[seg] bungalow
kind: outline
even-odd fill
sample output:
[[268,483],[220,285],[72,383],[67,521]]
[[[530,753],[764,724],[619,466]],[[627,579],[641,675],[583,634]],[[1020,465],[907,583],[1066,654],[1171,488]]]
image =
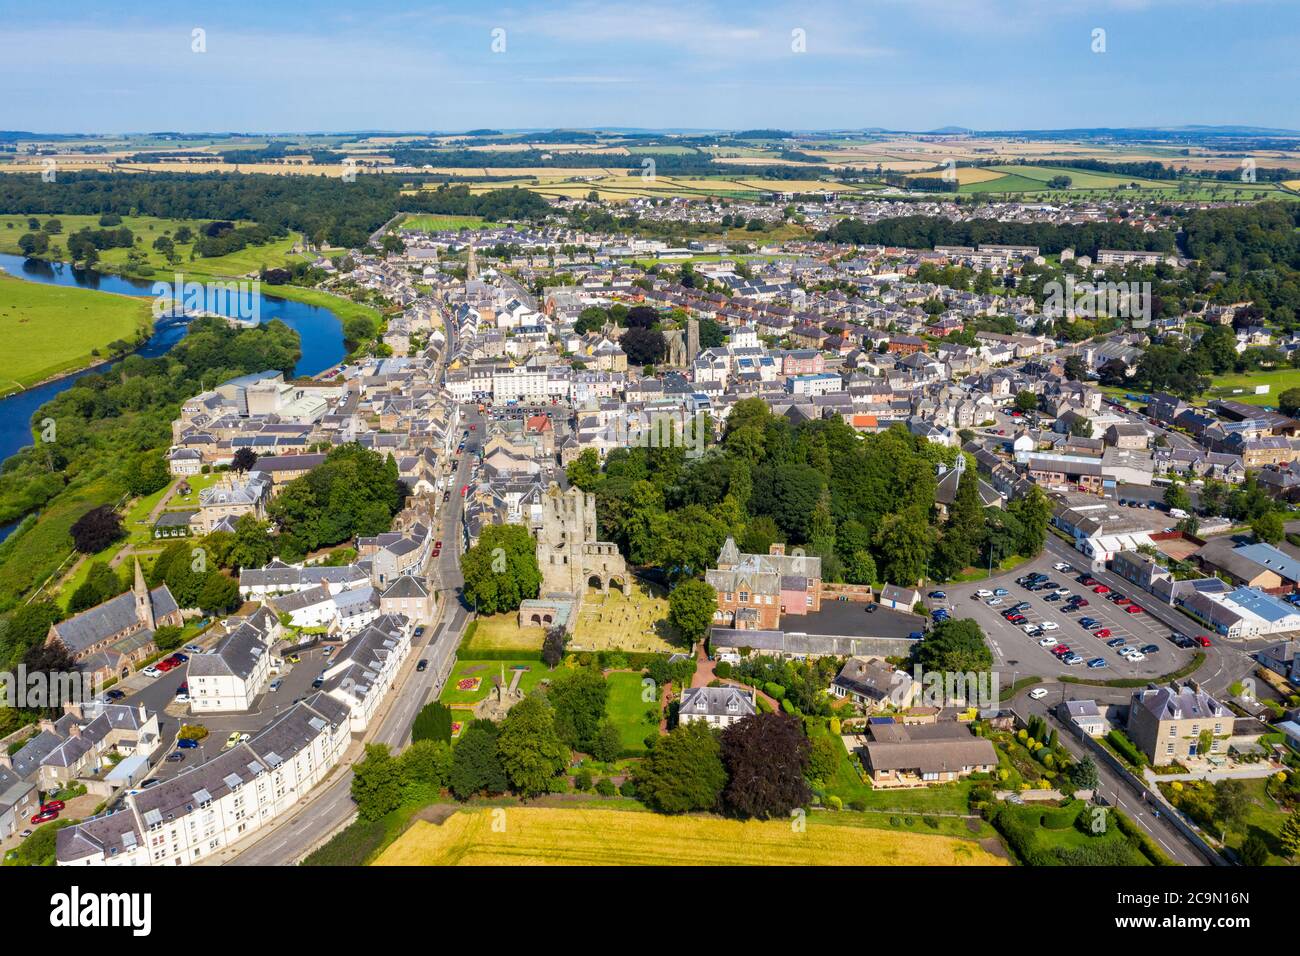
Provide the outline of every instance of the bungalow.
[[991,741],[973,735],[965,725],[954,721],[906,725],[892,722],[874,721],[868,724],[869,738],[860,750],[864,767],[876,787],[898,787],[921,786],[958,780],[972,773],[989,773],[997,767],[997,757]]

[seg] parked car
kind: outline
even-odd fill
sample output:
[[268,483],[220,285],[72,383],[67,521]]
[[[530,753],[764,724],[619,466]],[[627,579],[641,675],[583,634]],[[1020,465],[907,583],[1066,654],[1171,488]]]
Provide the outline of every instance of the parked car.
[[106,699],[111,702],[124,699],[126,696],[125,692],[118,689],[111,689],[105,693]]
[[1003,603],[1000,598],[995,597],[991,598],[985,602],[987,606],[991,607],[995,607],[999,606]]
[[239,742],[244,743],[248,742],[251,738],[250,734],[246,733],[240,733],[239,736]]
[[238,731],[230,733],[223,748],[224,749],[229,749],[237,746],[240,742],[240,735]]
[[66,805],[64,801],[55,799],[44,803],[40,806],[40,813],[54,812],[56,813],[64,810]]
[[163,672],[153,665],[150,665],[142,670],[142,673],[146,676],[152,678],[160,677]]
[[1108,639],[1113,635],[1109,628],[1104,627],[1094,632],[1095,636],[1101,639]]
[[1184,649],[1191,648],[1197,646],[1196,642],[1192,638],[1185,636],[1181,636],[1174,640],[1177,647]]
[[1097,584],[1092,589],[1094,593],[1103,595],[1110,593],[1110,588],[1103,584]]
[[269,692],[275,692],[279,690],[282,685],[282,679],[277,678],[270,683],[269,688]]
[[190,654],[194,654],[203,653],[203,649],[199,645],[191,643],[184,646],[183,650]]
[[1160,649],[1156,644],[1148,644],[1141,647],[1140,649],[1143,654],[1148,655],[1158,653]]
[[1124,608],[1127,614],[1138,614],[1143,613],[1143,608],[1136,604],[1130,604]]
[[56,810],[48,813],[44,812],[37,813],[30,818],[30,823],[34,825],[38,825],[50,822],[58,818],[59,814]]
[[1146,656],[1139,651],[1135,650],[1127,656],[1130,663],[1137,663],[1145,660]]
[[975,592],[976,596],[980,598],[987,598],[993,596],[993,592],[990,590],[981,588]]
[[1077,665],[1083,663],[1084,659],[1081,655],[1072,652],[1063,656],[1062,660],[1066,665],[1071,666]]
[[1042,687],[1038,687],[1030,691],[1028,695],[1032,700],[1043,700],[1048,694],[1048,690]]
[[1111,648],[1117,648],[1125,646],[1125,638],[1114,638],[1107,642],[1107,646]]
[[1098,657],[1088,661],[1087,666],[1092,669],[1098,669],[1108,667],[1108,662],[1103,658]]
[[1073,568],[1067,563],[1063,562],[1059,562],[1053,565],[1055,570],[1064,573],[1073,573]]
[[1095,619],[1086,616],[1079,619],[1079,623],[1081,627],[1087,628],[1094,623],[1096,623]]
[[1007,589],[999,587],[994,589],[994,595],[998,597],[1002,597],[1007,595],[1009,593]]
[[177,747],[181,749],[195,749],[199,748],[200,744],[198,740],[186,738],[180,738],[177,742]]
[[168,762],[181,762],[186,759],[186,755],[182,751],[178,750],[169,754],[165,759]]
[[1040,647],[1054,647],[1057,643],[1056,639],[1052,637],[1043,637],[1038,643]]
[[[929,592],[928,597],[932,599],[946,599],[946,593],[942,591],[937,590]],[[435,546],[440,546],[440,542]]]
[[191,701],[187,693],[179,693],[174,698],[174,703],[187,704]]
[[313,689],[319,689],[323,686],[324,678],[320,677],[314,679],[311,685]]
[[1047,602],[1053,603],[1061,601],[1062,599],[1061,595],[1054,593],[1045,596],[1044,599]]
[[421,625],[415,628],[413,632],[413,637],[418,638],[422,637],[425,632],[425,627]]
[[423,672],[427,670],[428,664],[428,659],[422,659],[418,661],[416,668],[417,672]]
[[1044,620],[1041,625],[1044,629],[1049,631],[1058,629],[1059,625],[1052,621]]
[[301,663],[301,659],[300,655],[296,654],[290,654],[286,659],[288,663],[293,664],[297,664]]

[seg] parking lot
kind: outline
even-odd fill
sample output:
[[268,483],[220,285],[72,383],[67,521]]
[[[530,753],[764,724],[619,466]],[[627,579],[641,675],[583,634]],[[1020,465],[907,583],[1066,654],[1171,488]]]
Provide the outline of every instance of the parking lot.
[[[1176,647],[1169,628],[1147,613],[1130,613],[1110,599],[1113,593],[1100,594],[1077,580],[1087,570],[1077,561],[1067,570],[1058,570],[1054,565],[1065,562],[1046,551],[1040,557],[994,580],[944,587],[945,599],[926,599],[931,608],[946,607],[954,618],[974,618],[986,633],[998,670],[1021,676],[1032,674],[1046,677],[1067,674],[1087,679],[1154,678],[1178,669],[1189,662],[1195,650]],[[1039,572],[1070,595],[1048,599],[1056,589],[1030,591],[1015,580]],[[1158,648],[1139,661],[1129,661],[1107,642],[1120,640],[1127,646]],[[1083,660],[1068,666],[1051,651],[1062,643]],[[1002,612],[1023,603],[1024,624],[1013,623],[1004,618]],[[1072,611],[1065,606],[1070,596],[1082,597],[1088,604]],[[1140,607],[1145,596],[1138,589],[1122,592]],[[1090,631],[1080,623],[1085,617],[1101,623],[1101,627]],[[1087,662],[1100,658],[1106,662],[1105,667],[1089,667]],[[1030,637],[1025,627],[1042,629],[1042,635]]]
[[[299,664],[285,663],[279,674],[273,674],[271,681],[281,681],[278,691],[269,691],[270,681],[249,712],[191,715],[189,705],[176,702],[174,696],[177,689],[188,680],[188,664],[165,673],[137,695],[132,695],[131,702],[138,698],[147,699],[149,708],[158,710],[161,733],[165,746],[158,750],[150,779],[168,780],[187,768],[205,762],[220,753],[231,733],[251,733],[265,726],[268,721],[300,699],[313,693],[312,683],[325,667],[325,646],[319,646],[301,653]],[[181,724],[201,724],[209,733],[196,748],[178,749],[175,738]],[[173,753],[183,754],[183,760],[166,760]]]

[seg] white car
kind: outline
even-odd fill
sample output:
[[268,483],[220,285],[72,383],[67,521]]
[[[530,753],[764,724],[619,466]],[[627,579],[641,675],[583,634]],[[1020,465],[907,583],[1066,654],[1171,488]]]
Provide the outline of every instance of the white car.
[[1034,700],[1041,700],[1048,695],[1048,690],[1042,687],[1038,687],[1030,691],[1028,696]]
[[1139,651],[1136,651],[1126,656],[1131,663],[1137,663],[1145,660],[1147,656]]
[[1071,592],[1069,589],[1064,588],[1060,588],[1052,592],[1056,595],[1060,597],[1065,597],[1070,596]]
[[993,592],[991,590],[982,588],[975,591],[976,595],[980,598],[988,598],[993,596]]
[[1063,572],[1067,572],[1073,570],[1069,564],[1064,562],[1058,562],[1053,566],[1056,571]]
[[1027,622],[1019,626],[1027,633],[1036,630],[1042,630],[1036,622]]
[[142,669],[142,673],[147,677],[154,678],[161,676],[162,672],[152,665]]
[[1050,631],[1058,629],[1059,625],[1055,622],[1051,621],[1043,621],[1040,626],[1045,630]]
[[189,695],[185,693],[181,693],[176,695],[174,699],[175,703],[183,704],[187,704],[190,700]]
[[1003,603],[1001,599],[995,597],[985,602],[986,606],[993,607],[999,606]]
[[1056,639],[1052,637],[1044,637],[1037,643],[1041,647],[1053,647],[1058,643]]

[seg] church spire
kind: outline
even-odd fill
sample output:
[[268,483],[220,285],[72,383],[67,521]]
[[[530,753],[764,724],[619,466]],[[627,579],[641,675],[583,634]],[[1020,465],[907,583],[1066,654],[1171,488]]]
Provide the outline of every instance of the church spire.
[[136,558],[135,563],[133,588],[137,621],[150,630],[156,629],[152,600],[147,584],[145,580],[140,562]]

